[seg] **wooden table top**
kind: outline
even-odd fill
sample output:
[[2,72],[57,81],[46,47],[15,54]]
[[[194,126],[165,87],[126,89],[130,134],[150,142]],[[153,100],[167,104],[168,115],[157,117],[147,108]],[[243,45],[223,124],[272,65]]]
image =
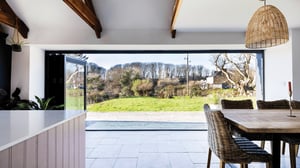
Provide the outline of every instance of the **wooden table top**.
[[288,117],[290,110],[272,109],[265,110],[249,109],[223,109],[222,112],[225,118],[227,119],[234,125],[243,131],[250,133],[300,133],[300,110],[293,110],[293,114],[297,117]]

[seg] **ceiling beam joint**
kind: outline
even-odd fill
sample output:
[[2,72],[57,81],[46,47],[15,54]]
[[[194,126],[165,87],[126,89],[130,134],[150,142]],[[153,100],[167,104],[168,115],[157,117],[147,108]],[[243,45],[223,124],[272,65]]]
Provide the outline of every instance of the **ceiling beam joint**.
[[174,5],[172,19],[170,28],[171,36],[172,38],[176,38],[176,33],[175,24],[178,16],[179,10],[181,6],[182,2],[182,0],[176,0]]

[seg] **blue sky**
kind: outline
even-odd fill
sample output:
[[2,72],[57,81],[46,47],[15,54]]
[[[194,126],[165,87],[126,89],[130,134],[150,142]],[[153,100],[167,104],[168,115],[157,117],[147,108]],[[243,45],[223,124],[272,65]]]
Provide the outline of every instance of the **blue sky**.
[[[89,58],[87,61],[89,62],[93,62],[104,68],[108,69],[113,66],[117,64],[122,64],[134,62],[157,62],[175,64],[186,64],[187,62],[186,58],[188,54],[143,54],[139,53],[135,54],[129,53],[131,54],[87,54]],[[214,69],[214,67],[211,62],[210,59],[213,54],[189,54],[189,64],[192,65],[202,65],[206,68],[210,69]]]

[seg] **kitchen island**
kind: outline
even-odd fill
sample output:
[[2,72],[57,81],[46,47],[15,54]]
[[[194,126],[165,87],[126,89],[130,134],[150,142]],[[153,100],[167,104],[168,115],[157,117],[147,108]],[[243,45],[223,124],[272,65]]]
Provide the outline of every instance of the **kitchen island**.
[[53,110],[46,111],[42,110],[33,111],[27,110],[2,110],[0,113],[0,168],[48,168],[52,167],[61,168],[85,168],[85,119],[86,115],[85,111]]

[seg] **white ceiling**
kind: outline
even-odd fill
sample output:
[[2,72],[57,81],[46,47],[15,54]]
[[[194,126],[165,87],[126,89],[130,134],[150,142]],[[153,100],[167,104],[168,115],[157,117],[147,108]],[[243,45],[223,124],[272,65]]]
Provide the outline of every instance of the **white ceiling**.
[[[175,26],[177,32],[236,32],[234,31],[244,32],[252,15],[259,7],[263,5],[263,2],[258,0],[183,0]],[[93,0],[96,13],[101,22],[103,29],[103,33],[115,30],[166,30],[166,33],[169,33],[173,8],[175,0]],[[10,5],[18,16],[26,23],[30,30],[29,34],[29,38],[33,35],[52,32],[58,33],[57,36],[64,36],[65,32],[72,31],[76,33],[81,33],[86,32],[92,34],[96,38],[94,31],[76,14],[61,0],[6,0]],[[300,0],[268,0],[267,3],[275,6],[281,10],[286,17],[289,28],[300,28]]]
[[[184,0],[179,14],[177,23],[176,24],[176,28],[180,31],[192,31],[190,30],[199,31],[245,31],[248,23],[251,17],[257,9],[263,5],[263,2],[258,0]],[[300,20],[298,16],[300,16],[300,9],[299,11],[300,4],[300,0],[268,0],[267,3],[268,4],[276,6],[285,16],[287,20],[288,24],[290,28],[300,27]]]

